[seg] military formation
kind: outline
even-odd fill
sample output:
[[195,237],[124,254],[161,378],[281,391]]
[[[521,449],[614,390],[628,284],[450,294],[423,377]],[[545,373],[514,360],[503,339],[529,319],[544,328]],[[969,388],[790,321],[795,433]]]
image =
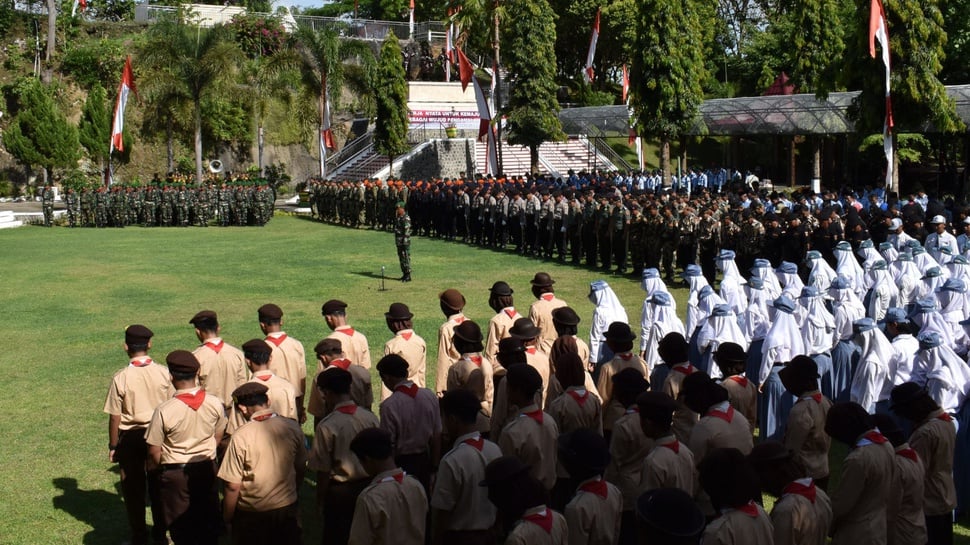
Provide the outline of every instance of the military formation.
[[[69,227],[115,227],[138,226],[148,227],[229,226],[263,226],[272,218],[275,206],[275,191],[265,180],[240,177],[221,179],[211,176],[204,185],[188,184],[176,179],[156,180],[146,185],[113,185],[109,187],[84,187],[79,193],[70,187],[63,196]],[[52,226],[53,194],[48,205],[46,189],[43,200],[46,226]]]

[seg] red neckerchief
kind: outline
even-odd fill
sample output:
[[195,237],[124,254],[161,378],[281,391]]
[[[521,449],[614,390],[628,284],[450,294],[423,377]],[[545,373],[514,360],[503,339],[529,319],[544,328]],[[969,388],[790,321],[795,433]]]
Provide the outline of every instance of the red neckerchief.
[[804,497],[814,504],[816,500],[817,492],[816,485],[812,481],[808,486],[795,481],[786,486],[783,490],[783,494],[796,494]]
[[734,408],[729,405],[727,411],[723,411],[712,409],[707,412],[705,416],[709,416],[721,419],[729,423],[731,423],[733,419],[735,412]]
[[272,372],[264,372],[266,373],[260,375],[256,374],[252,375],[256,378],[262,381],[268,381],[272,378],[273,374]]
[[822,400],[823,397],[821,393],[816,393],[811,395],[811,397],[815,402],[820,404]]
[[596,495],[603,499],[608,498],[608,487],[606,481],[600,479],[592,481],[586,482],[579,486],[580,491],[591,493]]
[[219,354],[224,346],[224,343],[221,339],[218,343],[207,342],[203,344],[211,349],[216,353]]
[[261,422],[274,417],[277,416],[276,413],[270,413],[266,414],[256,416],[251,417],[254,421]]
[[283,334],[277,337],[267,336],[265,340],[271,343],[275,346],[278,347],[286,340],[287,336],[284,332]]
[[658,445],[661,447],[667,448],[671,450],[676,454],[679,454],[680,445],[679,441],[675,440],[669,443]]
[[395,481],[399,484],[403,482],[405,475],[406,475],[404,471],[399,471],[399,472],[384,478],[379,482],[383,483],[386,482]]
[[541,513],[533,514],[524,516],[523,520],[534,524],[543,529],[546,533],[551,534],[553,523],[553,516],[552,511],[547,508]]
[[578,403],[580,407],[584,406],[589,396],[589,391],[584,390],[583,394],[579,394],[579,393],[573,390],[567,390],[566,393]]
[[337,359],[330,362],[330,365],[341,369],[347,371],[352,363],[349,359],[341,358],[342,359]]
[[483,358],[480,356],[469,356],[468,359],[470,361],[474,364],[479,367],[481,367],[483,362]]
[[637,414],[640,412],[638,406],[631,406],[625,410],[625,414],[629,415],[630,414]]
[[336,329],[336,331],[344,334],[348,336],[353,336],[355,332],[353,328],[348,326],[343,328]]
[[458,317],[453,318],[453,320],[456,324],[460,324],[464,322],[467,318],[462,315],[456,316]]
[[206,396],[205,390],[200,388],[196,393],[184,393],[175,395],[176,398],[183,402],[194,411],[197,411],[203,403]]
[[622,360],[628,362],[633,358],[633,352],[628,352],[630,353],[626,353],[616,354],[617,358],[618,357]]
[[530,355],[534,355],[536,352],[537,351],[535,347],[531,347],[531,346],[526,348],[526,352]]
[[404,385],[403,384],[399,385],[395,388],[395,391],[404,393],[413,399],[417,395],[419,388],[417,385],[412,383],[410,386]]
[[478,451],[481,452],[483,448],[484,444],[484,439],[480,435],[474,438],[469,438],[464,440],[463,443],[468,445],[474,448]]
[[543,413],[541,409],[536,410],[531,412],[526,413],[522,413],[522,415],[532,419],[536,422],[541,426],[543,423]]
[[880,433],[874,430],[872,430],[863,435],[863,438],[875,444],[884,444],[888,441],[887,438]]
[[517,314],[516,310],[512,307],[503,310],[504,313],[511,319],[513,319]]
[[152,364],[153,360],[149,357],[145,357],[144,359],[134,359],[130,361],[130,364],[135,367],[139,367],[139,368],[148,366]]
[[555,297],[554,293],[545,293],[541,295],[541,299],[542,299],[548,302],[548,301],[552,301]]
[[413,331],[401,331],[399,335],[404,338],[405,341],[409,341],[413,335]]
[[911,460],[914,462],[919,462],[919,457],[917,453],[914,449],[910,448],[905,448],[907,449],[902,449],[896,452],[897,455],[902,456]]
[[953,418],[948,414],[944,412],[937,416],[936,418],[945,422],[953,422]]
[[746,388],[750,381],[745,377],[739,375],[729,377],[728,379],[738,384],[743,388]]
[[737,508],[737,510],[753,518],[758,518],[759,514],[757,507],[757,505],[754,501],[750,501],[745,505]]
[[354,415],[358,408],[356,404],[351,404],[349,405],[344,405],[336,408],[335,410],[340,413],[350,415]]
[[686,366],[676,366],[671,369],[674,371],[679,372],[685,375],[693,374],[697,370],[690,363]]

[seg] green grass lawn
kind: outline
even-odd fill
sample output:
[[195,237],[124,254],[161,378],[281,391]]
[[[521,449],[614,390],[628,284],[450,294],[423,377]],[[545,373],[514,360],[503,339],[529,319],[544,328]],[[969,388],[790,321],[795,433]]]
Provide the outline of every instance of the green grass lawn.
[[[329,333],[319,312],[321,304],[332,297],[347,301],[350,323],[368,336],[375,359],[390,336],[382,316],[392,302],[406,302],[415,314],[415,330],[427,340],[429,354],[436,354],[437,329],[442,320],[436,294],[449,287],[461,289],[469,303],[465,313],[484,326],[492,313],[487,304],[488,289],[495,280],[507,280],[516,292],[518,307],[526,310],[533,300],[528,282],[536,271],[548,271],[557,281],[557,294],[571,304],[583,318],[581,333],[588,325],[594,307],[586,298],[589,282],[604,277],[598,272],[445,242],[415,238],[412,243],[414,282],[406,285],[388,278],[385,291],[379,291],[381,265],[390,277],[400,277],[392,234],[327,226],[297,217],[278,216],[264,228],[189,228],[104,230],[30,227],[0,231],[0,300],[10,325],[0,330],[0,358],[7,386],[0,403],[0,544],[116,544],[128,537],[115,467],[107,461],[106,417],[101,410],[111,375],[127,362],[122,349],[124,326],[141,322],[155,331],[153,356],[161,362],[168,351],[197,345],[189,318],[204,307],[218,311],[225,340],[237,346],[260,335],[255,309],[270,301],[283,307],[286,332],[311,347]],[[642,297],[637,278],[608,277],[637,328]],[[312,512],[312,490],[308,484],[303,490],[305,541],[310,544],[319,541],[319,525]],[[686,292],[676,292],[682,314]],[[970,544],[965,534],[957,542]]]

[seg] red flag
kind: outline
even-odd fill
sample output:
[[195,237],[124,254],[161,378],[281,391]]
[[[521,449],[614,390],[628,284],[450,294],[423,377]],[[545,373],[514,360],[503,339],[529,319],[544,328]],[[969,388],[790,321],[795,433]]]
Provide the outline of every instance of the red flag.
[[323,112],[321,130],[321,138],[323,146],[327,149],[336,149],[332,128],[330,110],[329,89],[324,90]]
[[74,17],[79,6],[82,12],[86,10],[87,4],[87,0],[74,0],[72,7],[72,11],[71,16]]
[[622,67],[622,102],[626,105],[629,92],[630,83],[628,69],[625,63]]
[[472,78],[474,73],[474,69],[470,61],[461,49],[455,49],[458,59],[459,78],[462,86],[462,90],[465,91]]
[[122,137],[124,121],[124,112],[127,102],[129,91],[133,91],[137,98],[137,90],[134,83],[134,79],[130,56],[128,56],[124,67],[113,117],[112,131],[109,144],[109,154],[115,150],[124,151]]
[[584,73],[584,78],[587,83],[593,82],[594,76],[593,64],[600,28],[600,15],[601,11],[598,7],[596,14],[591,37]]
[[881,46],[882,59],[885,69],[884,81],[885,91],[885,115],[883,137],[884,135],[884,151],[887,162],[887,168],[886,183],[887,187],[891,185],[894,170],[893,155],[892,129],[894,125],[891,100],[890,42],[889,38],[887,17],[881,0],[871,0],[870,6],[869,29],[869,53],[872,58],[876,58],[876,51],[875,47],[877,40]]

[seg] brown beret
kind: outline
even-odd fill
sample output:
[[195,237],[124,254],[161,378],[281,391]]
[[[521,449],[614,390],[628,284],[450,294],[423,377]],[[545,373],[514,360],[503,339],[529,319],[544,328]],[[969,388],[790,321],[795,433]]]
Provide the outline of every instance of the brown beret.
[[388,312],[385,313],[385,318],[389,320],[408,320],[412,319],[414,315],[410,311],[407,305],[403,303],[392,303],[389,308]]
[[439,300],[449,308],[459,311],[463,309],[466,303],[465,297],[457,289],[449,288],[439,294]]
[[467,342],[474,343],[480,343],[483,339],[483,335],[479,326],[474,322],[470,320],[466,320],[454,328],[454,336]]
[[275,304],[269,303],[258,308],[258,315],[260,319],[278,320],[282,318],[283,312],[281,308]]
[[259,395],[263,394],[264,396],[268,391],[268,387],[263,384],[256,382],[247,382],[236,388],[232,393],[232,397],[236,400],[249,396]]
[[318,343],[314,348],[314,352],[319,355],[322,354],[329,354],[343,351],[342,344],[340,340],[333,338],[325,338]]
[[176,350],[167,354],[166,362],[171,373],[198,373],[200,365],[197,359],[191,352],[184,350]]
[[189,323],[195,325],[199,324],[201,322],[218,322],[217,313],[211,310],[203,310],[200,311],[190,319]]
[[542,287],[547,287],[555,284],[555,282],[548,273],[542,272],[537,272],[534,277],[530,282],[533,286]]
[[262,339],[251,339],[242,345],[242,351],[246,354],[271,354],[272,349],[266,341]]
[[153,337],[154,333],[149,329],[142,325],[136,324],[128,326],[125,330],[125,343],[129,345],[136,345],[147,344],[149,340]]
[[323,304],[321,310],[322,315],[325,316],[330,315],[336,312],[345,310],[349,306],[345,302],[335,299],[331,299]]

